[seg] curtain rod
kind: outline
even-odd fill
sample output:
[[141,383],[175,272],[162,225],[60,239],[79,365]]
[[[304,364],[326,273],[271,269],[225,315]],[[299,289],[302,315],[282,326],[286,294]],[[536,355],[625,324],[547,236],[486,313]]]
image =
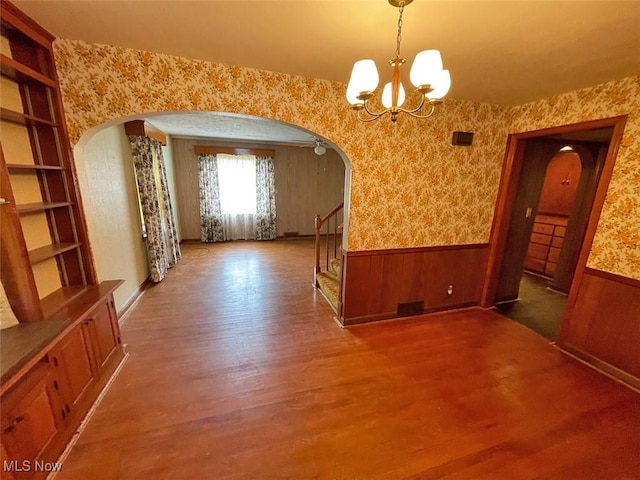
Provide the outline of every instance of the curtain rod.
[[229,147],[207,146],[200,146],[196,145],[193,152],[197,155],[205,154],[214,155],[220,153],[235,155],[253,155],[259,157],[275,157],[275,150],[269,149],[259,149],[247,148]]

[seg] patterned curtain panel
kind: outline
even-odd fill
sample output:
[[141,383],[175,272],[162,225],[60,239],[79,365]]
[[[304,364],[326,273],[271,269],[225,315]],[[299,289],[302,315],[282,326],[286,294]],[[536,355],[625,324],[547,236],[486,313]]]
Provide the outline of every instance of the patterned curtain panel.
[[147,247],[151,278],[153,282],[159,282],[164,278],[169,267],[175,264],[181,256],[172,215],[172,210],[162,156],[161,145],[158,141],[142,136],[129,136],[134,164],[143,219],[147,234]]
[[201,231],[201,242],[219,242],[224,241],[224,235],[222,225],[222,216],[220,198],[220,189],[218,177],[218,169],[217,160],[215,155],[198,155],[199,167],[199,183],[200,205]]
[[271,240],[275,239],[277,235],[276,226],[275,176],[273,160],[269,157],[256,157],[256,197],[257,201],[256,206],[256,240]]
[[154,149],[156,154],[154,164],[155,168],[156,180],[159,198],[161,218],[167,258],[169,267],[175,265],[181,258],[181,252],[176,230],[172,206],[164,162],[161,143],[149,138],[154,144]]

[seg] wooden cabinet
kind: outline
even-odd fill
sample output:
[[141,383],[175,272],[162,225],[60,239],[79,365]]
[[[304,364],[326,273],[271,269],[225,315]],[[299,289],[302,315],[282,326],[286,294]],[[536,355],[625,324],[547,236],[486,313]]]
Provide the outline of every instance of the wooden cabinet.
[[48,354],[48,359],[53,366],[56,385],[60,391],[63,402],[63,414],[65,418],[70,414],[95,380],[96,373],[91,361],[91,346],[86,334],[84,325],[80,323],[73,328]]
[[54,442],[62,424],[64,412],[61,407],[54,381],[52,367],[44,360],[33,368],[12,391],[2,397],[1,431],[2,435],[1,439],[3,451],[3,470],[7,471],[16,478],[35,478],[35,462],[54,462],[58,456],[48,447]]
[[59,388],[64,403],[63,407],[64,411],[63,416],[74,414],[78,404],[82,404],[88,392],[96,381],[97,377],[105,370],[118,353],[120,345],[119,333],[112,298],[90,311],[70,332],[49,351],[48,356],[49,361],[54,368],[54,376],[56,384]]
[[52,45],[53,37],[10,3],[4,0],[0,4],[0,225],[0,275],[5,292],[19,324],[6,329],[0,337],[1,374],[0,399],[2,405],[0,454],[5,478],[45,478],[48,472],[35,469],[35,461],[54,462],[60,455],[124,356],[112,293],[123,281],[115,280],[98,283],[88,245],[88,237],[75,176],[73,161],[66,131],[60,92],[56,76]]
[[549,215],[537,215],[534,224],[525,262],[525,269],[532,272],[552,278],[555,273],[567,226],[568,218],[563,216]]
[[118,325],[113,300],[101,305],[92,311],[84,322],[83,326],[91,345],[92,359],[95,366],[98,370],[102,369],[110,360],[120,342]]
[[[46,472],[37,472],[34,467],[36,461],[55,463],[98,396],[124,357],[113,302],[113,292],[122,281],[109,281],[89,288],[70,306],[59,313],[61,329],[33,356],[23,359],[24,366],[0,387],[0,401],[2,405],[1,439],[3,460],[16,467],[10,473],[16,478],[44,478]],[[30,332],[46,321],[26,324]],[[3,353],[3,362],[7,359]]]

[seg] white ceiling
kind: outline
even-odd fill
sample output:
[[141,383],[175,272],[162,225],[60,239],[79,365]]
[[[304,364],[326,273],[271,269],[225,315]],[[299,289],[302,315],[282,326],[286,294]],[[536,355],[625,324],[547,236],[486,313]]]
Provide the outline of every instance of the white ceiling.
[[[381,82],[390,77],[386,61],[394,55],[398,11],[385,0],[270,0],[198,1],[12,0],[16,5],[57,37],[107,44],[344,82],[348,80],[353,62],[361,58],[374,58],[381,73]],[[442,1],[416,0],[405,9],[401,54],[410,61],[419,50],[438,48],[452,77],[451,97],[507,105],[518,105],[564,92],[640,73],[640,1],[521,1]]]
[[267,144],[272,143],[314,147],[314,142],[317,137],[311,133],[297,127],[273,120],[235,114],[216,112],[187,112],[189,113],[161,114],[144,117],[147,121],[160,130],[173,136],[185,138],[204,137],[213,140],[236,140]]

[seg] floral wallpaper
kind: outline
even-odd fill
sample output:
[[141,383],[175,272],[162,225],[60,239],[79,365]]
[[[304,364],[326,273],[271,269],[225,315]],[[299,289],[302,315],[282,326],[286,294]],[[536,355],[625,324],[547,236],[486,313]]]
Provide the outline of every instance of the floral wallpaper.
[[[198,110],[221,111],[252,115],[275,119],[300,126],[328,139],[342,149],[352,167],[348,246],[349,250],[362,250],[488,242],[508,126],[509,108],[449,99],[429,121],[402,118],[394,125],[387,119],[367,124],[357,121],[344,98],[345,87],[342,83],[232,66],[122,48],[58,39],[55,43],[56,60],[71,141],[75,144],[86,131],[110,120],[148,112]],[[454,130],[475,132],[473,147],[456,147],[451,145],[451,137]]]
[[[589,264],[594,267],[640,279],[636,242],[639,234],[637,217],[638,199],[638,78],[630,79],[576,92],[515,108],[450,99],[427,121],[401,117],[395,125],[386,119],[366,124],[357,121],[344,98],[345,84],[104,45],[57,39],[54,45],[67,122],[72,143],[76,143],[85,132],[108,121],[146,113],[170,111],[221,111],[271,118],[300,126],[326,138],[344,152],[352,171],[347,243],[349,250],[366,250],[480,243],[488,242],[506,142],[507,133],[527,130],[632,112],[627,129]],[[451,146],[451,134],[457,130],[474,132],[474,141],[471,147]]]
[[640,75],[560,95],[514,108],[510,131],[516,133],[628,114],[627,121],[594,241],[588,262],[589,267],[633,278],[640,279]]

